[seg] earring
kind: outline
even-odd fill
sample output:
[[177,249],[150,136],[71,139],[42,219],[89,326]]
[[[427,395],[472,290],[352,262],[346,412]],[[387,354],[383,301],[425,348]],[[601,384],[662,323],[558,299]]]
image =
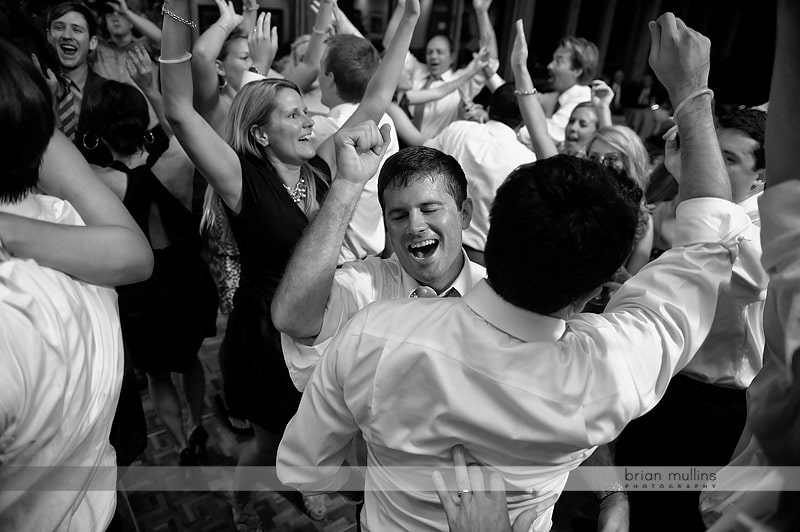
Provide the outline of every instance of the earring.
[[154,135],[153,135],[152,131],[147,131],[145,135],[143,136],[143,140],[146,145],[152,145],[155,141]]
[[83,135],[82,139],[82,143],[85,149],[90,151],[94,150],[98,147],[100,143],[100,139],[95,133],[88,132]]
[[218,84],[220,90],[225,88],[226,86],[227,88],[228,82],[226,76],[222,75],[218,75],[218,77],[220,81]]

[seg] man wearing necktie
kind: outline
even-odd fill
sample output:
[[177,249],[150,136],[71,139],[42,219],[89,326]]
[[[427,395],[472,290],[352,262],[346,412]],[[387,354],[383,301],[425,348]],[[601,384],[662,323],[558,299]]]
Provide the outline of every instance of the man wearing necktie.
[[95,16],[89,8],[79,2],[66,2],[53,7],[47,18],[47,40],[52,47],[58,60],[60,80],[56,95],[56,106],[59,129],[72,140],[74,140],[83,99],[86,94],[102,83],[105,79],[93,72],[87,61],[89,53],[97,48],[96,23]]
[[472,215],[472,200],[468,198],[466,178],[462,168],[454,158],[432,148],[410,146],[385,160],[378,179],[378,197],[382,208],[392,257],[384,259],[373,257],[347,263],[337,270],[336,262],[348,222],[357,202],[364,180],[354,174],[337,176],[318,214],[295,249],[273,300],[272,319],[281,336],[284,357],[293,381],[298,389],[303,389],[331,339],[357,311],[378,300],[442,297],[460,297],[485,275],[485,268],[470,261],[462,247],[462,230],[469,226]]
[[[406,67],[411,71],[412,89],[417,90],[431,89],[458,78],[465,74],[465,69],[454,69],[455,61],[455,50],[449,36],[442,34],[435,34],[426,43],[425,62],[420,62],[411,54],[407,54]],[[462,97],[457,90],[437,100],[420,105],[412,106],[412,122],[424,138],[433,138],[452,122],[458,119]],[[489,15],[489,9],[493,0],[473,0],[481,47],[486,46],[490,57],[489,66],[462,86],[463,97],[471,100],[480,92],[497,70],[498,64],[498,52],[496,38]],[[384,47],[389,43],[394,32],[391,20],[384,36]],[[402,12],[404,0],[399,0],[393,19]]]

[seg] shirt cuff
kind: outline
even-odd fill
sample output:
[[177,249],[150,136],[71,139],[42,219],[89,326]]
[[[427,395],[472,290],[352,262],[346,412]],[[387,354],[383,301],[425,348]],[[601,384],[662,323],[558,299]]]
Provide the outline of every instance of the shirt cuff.
[[325,350],[332,340],[332,337],[313,345],[306,345],[296,341],[295,339],[281,332],[281,345],[286,366],[293,384],[298,391],[303,392],[311,378],[315,369],[322,357]]
[[731,254],[731,261],[735,260],[738,253],[738,243],[743,239],[748,239],[753,237],[750,230],[752,226],[750,219],[741,207],[729,201],[718,198],[697,198],[683,201],[678,207],[676,214],[676,229],[673,247],[701,244],[717,243],[725,247]]
[[792,180],[767,188],[763,195],[759,198],[759,210],[761,218],[761,234],[763,254],[762,263],[766,271],[773,271],[782,263],[797,260],[797,251],[800,247],[800,192],[800,181]]

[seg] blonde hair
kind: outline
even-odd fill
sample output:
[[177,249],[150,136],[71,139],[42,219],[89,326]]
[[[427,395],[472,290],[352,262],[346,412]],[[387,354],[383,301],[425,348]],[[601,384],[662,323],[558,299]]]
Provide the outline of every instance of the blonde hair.
[[635,181],[642,191],[646,191],[649,181],[649,174],[648,170],[649,156],[642,140],[633,130],[628,127],[619,125],[603,126],[597,130],[588,144],[588,152],[595,140],[603,140],[623,156],[623,167],[628,176]]
[[[237,153],[266,161],[262,150],[251,131],[252,125],[261,125],[269,122],[276,107],[276,95],[281,90],[293,90],[302,96],[302,92],[297,85],[290,81],[282,79],[270,78],[249,83],[239,90],[230,108],[224,132],[224,139]],[[306,181],[307,195],[302,210],[310,217],[319,207],[317,194],[319,186],[324,192],[329,185],[329,178],[308,162],[304,162],[301,166],[300,176]]]

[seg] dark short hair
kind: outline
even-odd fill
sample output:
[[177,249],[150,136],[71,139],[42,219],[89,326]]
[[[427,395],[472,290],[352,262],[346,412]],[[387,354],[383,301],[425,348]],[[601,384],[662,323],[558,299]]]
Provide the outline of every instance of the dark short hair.
[[47,19],[47,30],[49,31],[54,20],[55,20],[70,12],[76,12],[80,14],[86,19],[88,32],[91,37],[97,35],[97,21],[96,16],[92,10],[81,2],[65,2],[55,6],[48,12]]
[[467,180],[462,167],[455,158],[436,149],[423,146],[412,146],[401,150],[386,159],[381,169],[378,180],[378,197],[382,210],[385,209],[384,193],[387,188],[403,188],[415,183],[426,179],[434,181],[443,180],[446,189],[460,209],[467,197]]
[[624,184],[628,191],[637,187],[628,177],[588,160],[566,155],[560,155],[521,166],[514,170],[497,192],[491,211],[491,221],[485,249],[486,267],[490,284],[502,298],[516,306],[541,314],[548,315],[558,311],[610,279],[630,254],[637,225],[638,205],[620,185]]
[[0,38],[0,125],[0,159],[4,169],[0,177],[0,201],[12,203],[22,199],[37,185],[42,158],[53,134],[55,126],[51,94],[41,72],[37,72],[30,59],[8,42]]
[[339,97],[344,101],[350,103],[358,103],[363,99],[368,82],[380,64],[380,57],[375,47],[366,39],[350,35],[335,35],[326,40],[327,47],[324,55],[322,68],[325,73],[332,73]]
[[718,129],[736,129],[744,133],[758,143],[758,147],[754,149],[753,153],[755,160],[755,167],[751,170],[758,170],[766,168],[765,153],[765,133],[767,113],[763,111],[755,109],[738,109],[720,118],[718,122]]
[[582,72],[576,81],[580,84],[585,85],[594,79],[595,73],[597,68],[599,52],[597,46],[592,42],[584,38],[571,36],[567,36],[562,38],[559,44],[572,51],[572,67],[575,69],[582,69]]
[[81,143],[85,134],[93,134],[107,143],[114,151],[126,155],[135,153],[144,146],[144,139],[148,130],[149,118],[147,103],[140,91],[133,86],[112,80],[108,80],[86,94],[83,100],[76,136]]
[[488,114],[490,119],[501,122],[514,129],[521,124],[522,120],[521,114],[517,98],[515,94],[515,85],[512,83],[505,83],[491,94],[489,101]]

